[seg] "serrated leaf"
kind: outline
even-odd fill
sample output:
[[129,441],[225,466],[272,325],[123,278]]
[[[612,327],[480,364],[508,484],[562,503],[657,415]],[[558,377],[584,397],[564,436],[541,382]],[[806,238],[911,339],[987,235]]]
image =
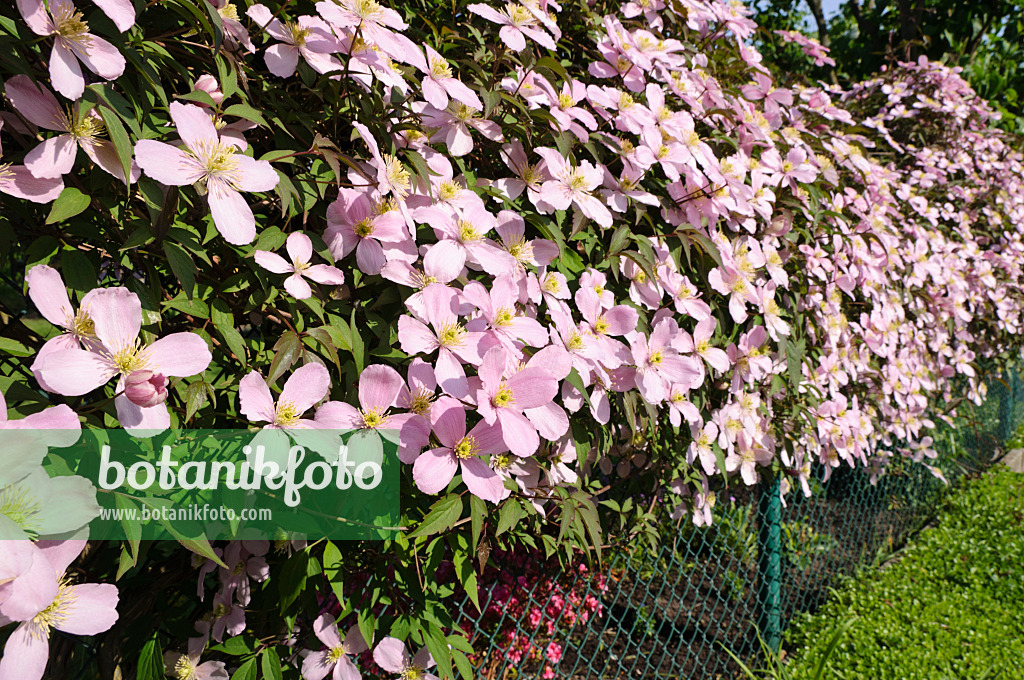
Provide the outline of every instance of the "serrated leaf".
[[191,384],[187,387],[185,395],[186,407],[186,412],[185,423],[189,422],[197,411],[205,405],[207,400],[207,391],[206,384],[201,380]]
[[89,206],[91,202],[91,198],[76,188],[72,187],[65,187],[64,189],[52,205],[50,212],[45,221],[46,225],[54,224],[66,220],[79,214],[86,210]]
[[499,517],[495,535],[498,536],[514,527],[521,520],[525,513],[521,504],[516,499],[510,499],[503,504],[499,512]]
[[449,494],[433,504],[421,523],[408,537],[412,538],[431,535],[447,530],[461,517],[463,506],[462,498],[457,494]]
[[300,338],[295,332],[289,331],[282,335],[273,348],[275,352],[268,374],[267,383],[272,384],[296,362],[302,350]]

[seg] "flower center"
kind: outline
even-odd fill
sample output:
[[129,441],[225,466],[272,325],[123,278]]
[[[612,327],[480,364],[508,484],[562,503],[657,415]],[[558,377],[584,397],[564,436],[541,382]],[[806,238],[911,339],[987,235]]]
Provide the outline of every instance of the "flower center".
[[109,358],[119,373],[126,376],[135,371],[145,367],[148,363],[148,357],[145,349],[140,346],[140,341],[136,340],[135,344],[119,350]]
[[374,0],[357,0],[352,4],[351,11],[362,19],[373,20],[381,11],[381,6]]
[[638,269],[633,278],[633,281],[639,284],[643,284],[647,281],[647,277],[644,271],[640,269]]
[[89,29],[88,24],[84,21],[84,17],[83,13],[76,10],[70,3],[64,4],[62,3],[54,16],[55,33],[59,36],[67,40],[82,43],[89,37]]
[[374,408],[359,412],[362,416],[364,429],[375,429],[380,427],[387,421],[389,417],[386,412],[382,412],[380,408]]
[[581,351],[584,349],[585,345],[582,335],[574,330],[570,336],[566,344],[566,346],[569,351]]
[[509,308],[505,307],[498,310],[494,320],[494,326],[501,327],[511,327],[514,317],[513,311]]
[[300,414],[297,409],[297,407],[294,403],[287,401],[280,401],[277,406],[276,413],[275,424],[281,427],[289,427],[295,424],[299,419]]
[[656,366],[661,364],[664,358],[662,350],[658,350],[651,354],[648,360],[649,364],[653,366]]
[[492,405],[499,408],[504,408],[508,407],[515,402],[514,394],[511,388],[503,380],[492,399]]
[[176,678],[179,680],[192,680],[195,678],[196,670],[196,666],[187,655],[181,655],[176,663],[173,670]]
[[491,462],[492,468],[499,471],[506,471],[511,467],[512,461],[511,457],[506,454],[502,454],[492,457]]
[[399,676],[399,680],[418,680],[423,677],[424,673],[423,670],[415,666],[410,666],[404,669],[403,669]]
[[573,107],[576,104],[571,94],[563,93],[559,95],[558,101],[560,108],[565,109]]
[[695,350],[697,354],[703,354],[708,351],[710,346],[708,340],[702,340],[696,344]]
[[410,411],[418,415],[425,416],[429,410],[434,397],[433,393],[420,386],[413,395],[411,402]]
[[461,325],[456,323],[443,326],[439,335],[439,341],[441,346],[446,347],[460,347],[464,341],[464,337],[466,332]]
[[305,28],[293,22],[287,22],[285,25],[292,39],[293,43],[297,46],[304,46],[306,39],[312,32],[312,28]]
[[557,294],[561,289],[561,282],[555,275],[547,275],[544,280],[542,286],[545,291],[551,294]]
[[451,78],[453,74],[452,70],[447,60],[442,57],[432,57],[430,61],[430,75],[434,78]]
[[411,186],[410,173],[398,159],[394,155],[384,154],[383,158],[385,165],[386,176],[393,192],[400,198],[404,198],[409,192]]
[[366,238],[372,235],[375,229],[373,222],[371,218],[365,218],[354,226],[355,235],[360,238]]
[[66,620],[69,609],[75,601],[75,595],[66,580],[62,578],[58,585],[58,593],[53,602],[31,620],[39,632],[48,638],[49,630],[60,625]]
[[593,326],[595,334],[601,335],[606,334],[610,327],[608,322],[603,314],[595,321]]
[[464,220],[459,220],[459,231],[460,241],[464,242],[474,242],[480,240],[482,236],[474,224]]
[[462,188],[452,180],[444,180],[439,186],[439,199],[442,201],[447,201],[454,200],[459,194]]
[[27,534],[35,535],[37,526],[35,518],[42,508],[38,500],[31,494],[29,489],[23,485],[10,485],[0,490],[0,516],[6,516]]
[[228,614],[230,610],[228,606],[223,603],[217,603],[214,607],[212,613],[214,618],[222,618]]
[[452,113],[456,119],[464,123],[472,120],[476,117],[474,109],[461,103],[456,103],[452,108]]
[[567,183],[570,189],[574,191],[580,191],[584,192],[588,191],[588,181],[584,174],[578,168],[574,168],[568,173]]
[[[71,135],[77,139],[82,140],[91,140],[101,135],[105,132],[105,127],[101,119],[90,114],[85,116],[82,120],[72,126],[70,130]],[[73,120],[69,112],[67,120]]]
[[70,321],[68,325],[69,330],[72,335],[80,339],[84,338],[95,337],[95,328],[93,320],[83,309],[79,309]]
[[523,170],[521,176],[524,182],[528,185],[532,185],[540,181],[540,174],[535,165],[527,165]]
[[531,14],[527,8],[520,4],[508,3],[505,8],[505,12],[512,24],[517,27],[528,26],[536,23],[535,17]]
[[452,450],[458,459],[467,459],[475,456],[479,450],[479,448],[473,436],[467,435],[460,440]]
[[533,246],[526,241],[524,237],[519,237],[507,246],[508,252],[516,259],[521,262],[527,262],[533,258]]
[[233,174],[237,171],[238,167],[234,149],[228,145],[218,140],[198,141],[196,148],[189,151],[198,160],[205,170],[207,177],[215,176],[225,180],[230,184],[235,185]]
[[337,663],[341,659],[344,654],[344,649],[341,645],[330,649],[327,656],[328,663]]
[[218,9],[218,14],[224,19],[239,21],[239,16],[236,7],[231,3],[227,3]]

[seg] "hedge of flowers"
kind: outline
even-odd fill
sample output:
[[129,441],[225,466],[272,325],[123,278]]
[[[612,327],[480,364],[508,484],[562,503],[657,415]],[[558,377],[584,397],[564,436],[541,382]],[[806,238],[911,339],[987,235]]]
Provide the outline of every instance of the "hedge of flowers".
[[[371,0],[228,2],[223,0],[22,0],[0,10],[0,70],[6,102],[0,172],[4,329],[0,347],[17,365],[2,376],[4,428],[320,427],[400,430],[405,528],[400,538],[367,545],[295,540],[157,545],[87,543],[40,506],[36,518],[0,501],[0,519],[28,537],[0,554],[0,624],[7,635],[0,680],[41,678],[49,655],[95,662],[107,678],[350,678],[364,672],[413,678],[472,674],[474,652],[452,594],[493,590],[495,553],[598,563],[607,544],[654,537],[659,507],[709,523],[716,489],[780,475],[784,493],[808,493],[811,465],[866,467],[877,477],[895,456],[927,463],[937,404],[984,397],[978,369],[1019,354],[1024,252],[1024,175],[1019,143],[991,129],[992,111],[952,69],[924,61],[899,66],[849,90],[779,81],[749,44],[756,27],[741,3],[712,0],[469,3],[417,0],[390,8]],[[510,657],[532,653],[555,665],[561,650],[554,628],[544,651],[501,640]],[[3,471],[0,500],[31,488]],[[826,48],[793,34],[810,59],[824,64]],[[600,615],[600,605],[564,599],[575,614]],[[75,636],[105,633],[87,650],[53,629]],[[443,564],[457,581],[435,577]]]

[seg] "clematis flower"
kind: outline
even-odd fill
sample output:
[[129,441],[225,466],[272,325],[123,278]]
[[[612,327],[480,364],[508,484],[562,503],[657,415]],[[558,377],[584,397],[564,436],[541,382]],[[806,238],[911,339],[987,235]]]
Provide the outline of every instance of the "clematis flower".
[[642,333],[635,334],[631,343],[631,351],[637,370],[636,381],[638,390],[647,402],[657,404],[668,398],[670,385],[681,384],[691,387],[698,386],[705,373],[699,361],[688,357],[681,357],[672,344],[679,331],[677,322],[670,318],[664,318],[655,325],[649,338]]
[[119,422],[127,429],[153,429],[162,431],[168,428],[171,420],[165,403],[146,408],[134,404],[124,394],[124,379],[135,371],[146,369],[165,376],[191,376],[205,371],[212,358],[206,343],[199,335],[189,332],[174,333],[145,346],[138,340],[142,319],[141,302],[135,294],[122,287],[100,290],[90,302],[89,314],[93,321],[96,336],[102,346],[93,350],[77,348],[54,351],[43,360],[39,369],[45,383],[55,392],[69,396],[83,395],[105,384],[113,377],[119,376],[115,401]]
[[475,364],[480,362],[480,345],[484,337],[482,333],[467,331],[458,321],[455,292],[440,284],[430,284],[423,292],[423,302],[425,309],[424,322],[407,315],[400,317],[398,323],[398,339],[403,352],[411,355],[431,353],[436,350],[438,354],[435,370],[438,383],[444,392],[456,398],[463,398],[469,395],[469,383],[462,365],[462,361]]
[[442,141],[447,145],[449,153],[455,157],[461,157],[471,152],[473,148],[473,139],[469,129],[474,129],[491,141],[503,142],[504,138],[499,125],[478,115],[479,110],[458,102],[450,102],[448,108],[440,109],[427,103],[414,104],[413,109],[422,116],[424,127],[437,130],[430,136],[430,141]]
[[[0,162],[0,192],[19,198],[37,203],[48,203],[54,201],[65,188],[61,178],[40,179],[34,176],[28,168],[23,165],[15,165]],[[4,121],[0,120],[0,129]],[[0,148],[0,156],[2,156],[2,148]]]
[[100,514],[100,508],[96,501],[96,489],[90,481],[83,477],[72,475],[50,477],[42,467],[37,467],[33,472],[15,483],[0,487],[0,541],[11,541],[44,538],[69,534],[85,527]]
[[469,11],[502,26],[499,32],[499,36],[508,48],[515,52],[520,52],[526,48],[526,37],[550,50],[556,50],[556,45],[554,41],[545,31],[538,27],[538,20],[524,5],[514,2],[507,2],[502,10],[496,10],[485,4],[472,4],[468,6]]
[[300,54],[316,72],[323,74],[343,69],[343,64],[336,58],[330,55],[344,51],[340,42],[333,34],[329,25],[318,17],[305,15],[300,17],[294,22],[283,23],[273,15],[267,7],[261,4],[256,4],[247,9],[246,14],[270,35],[281,42],[268,47],[264,53],[264,59],[268,69],[277,77],[288,78],[295,73]]
[[427,57],[426,68],[422,69],[426,75],[421,82],[424,99],[437,109],[443,109],[447,107],[450,97],[467,106],[480,110],[484,108],[478,96],[468,87],[454,76],[449,62],[429,45],[424,45]]
[[387,261],[385,247],[408,240],[409,236],[405,228],[405,219],[401,213],[395,210],[385,209],[388,203],[382,203],[375,207],[371,198],[362,192],[341,188],[338,199],[329,205],[326,214],[328,225],[324,238],[334,258],[339,261],[355,250],[357,267],[363,272],[369,274],[379,274]]
[[[25,165],[35,177],[46,179],[58,178],[72,171],[79,147],[82,149],[97,166],[124,182],[125,178],[123,167],[112,142],[98,137],[106,131],[102,119],[95,109],[83,115],[79,111],[79,101],[67,112],[62,110],[56,98],[50,91],[23,75],[17,75],[6,81],[5,92],[16,110],[31,122],[41,128],[64,133],[48,139],[30,151],[25,158]],[[141,172],[133,160],[130,169],[129,183],[136,182]]]
[[419,650],[415,656],[411,656],[402,641],[392,637],[385,637],[376,647],[373,652],[373,659],[381,668],[389,672],[397,674],[404,680],[439,680],[437,676],[425,671],[433,666],[435,662],[426,647]]
[[444,395],[436,402],[432,411],[432,429],[441,446],[426,451],[416,459],[413,468],[413,478],[418,488],[425,493],[433,495],[445,490],[460,467],[464,482],[471,493],[480,498],[496,504],[502,499],[504,492],[503,478],[480,457],[496,455],[508,450],[499,425],[480,422],[467,435],[466,428],[466,410],[460,401]]
[[338,29],[358,29],[364,40],[377,46],[392,59],[416,66],[423,70],[423,57],[413,42],[402,33],[408,26],[396,11],[382,6],[374,0],[334,0],[318,2],[315,7],[322,17]]
[[286,382],[276,403],[270,390],[260,373],[255,370],[243,377],[239,384],[240,412],[252,422],[266,422],[265,429],[308,428],[317,426],[314,420],[302,418],[302,415],[327,395],[330,385],[329,373],[325,367],[316,363],[309,363],[295,370]]
[[[228,680],[229,676],[224,661],[208,661],[200,663],[201,656],[206,647],[207,641],[207,634],[189,639],[187,653],[168,651],[163,654],[164,665],[166,674],[179,680]],[[206,623],[206,628],[210,625]]]
[[465,299],[480,310],[481,316],[467,323],[467,330],[483,332],[494,341],[490,344],[501,344],[512,356],[520,357],[523,343],[532,347],[540,347],[548,344],[548,332],[536,319],[517,313],[518,286],[509,274],[496,277],[489,290],[478,282],[469,282],[463,292]]
[[342,285],[345,281],[343,272],[335,267],[323,264],[315,265],[310,264],[313,248],[310,238],[299,231],[289,235],[286,241],[286,251],[291,259],[290,263],[275,253],[259,250],[254,250],[254,260],[262,267],[276,274],[292,274],[285,280],[284,287],[295,299],[306,299],[312,296],[312,291],[305,278],[327,285]]
[[[84,92],[85,82],[79,61],[90,70],[106,80],[114,80],[122,75],[126,64],[124,57],[109,42],[90,33],[82,13],[68,0],[49,0],[48,9],[42,0],[17,0],[18,9],[32,32],[43,37],[54,36],[54,44],[50,54],[49,71],[52,85],[61,94],[70,100],[78,100]],[[103,10],[112,9],[123,25],[127,17],[115,8],[124,1],[108,0]]]
[[165,185],[179,186],[200,183],[205,187],[215,226],[229,243],[237,245],[250,243],[256,235],[255,220],[251,209],[239,192],[266,192],[276,187],[280,179],[269,162],[256,160],[235,151],[229,142],[222,140],[209,115],[197,106],[173,101],[169,107],[171,117],[185,146],[185,150],[154,140],[141,140],[136,143],[135,152],[138,164],[147,175]]
[[509,378],[505,377],[509,355],[503,347],[497,346],[487,351],[478,370],[481,386],[476,395],[478,410],[488,424],[500,423],[503,439],[511,452],[520,457],[532,456],[541,445],[536,426],[524,415],[523,410],[537,408],[551,402],[558,392],[558,380],[542,367],[529,367],[514,373]]
[[339,630],[333,616],[325,613],[317,617],[313,625],[313,630],[316,636],[328,649],[320,651],[310,651],[302,662],[302,677],[306,680],[322,680],[329,675],[335,680],[358,680],[361,676],[355,664],[349,656],[360,654],[370,649],[356,625],[352,625],[342,642]]
[[16,590],[0,608],[0,620],[21,622],[7,640],[0,663],[0,680],[39,680],[43,676],[49,656],[49,636],[52,629],[73,635],[94,635],[110,629],[117,620],[118,589],[112,584],[70,584],[65,575],[68,567],[85,547],[86,540],[56,542],[46,541],[36,543],[38,553],[30,569],[16,580]]
[[572,166],[557,150],[548,148],[539,148],[535,151],[545,159],[548,170],[554,179],[544,182],[540,192],[540,198],[556,210],[565,210],[572,204],[576,205],[582,213],[603,227],[611,226],[613,219],[611,213],[601,200],[591,193],[603,182],[603,172],[588,161],[581,161],[578,166]]

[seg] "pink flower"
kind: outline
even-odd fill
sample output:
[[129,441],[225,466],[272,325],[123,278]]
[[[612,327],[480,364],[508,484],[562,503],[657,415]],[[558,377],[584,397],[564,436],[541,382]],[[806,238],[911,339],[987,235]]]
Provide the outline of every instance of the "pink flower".
[[496,219],[481,205],[473,205],[454,218],[438,207],[420,208],[414,212],[414,219],[419,222],[426,221],[433,227],[440,239],[435,245],[430,246],[424,257],[424,265],[441,272],[443,278],[451,280],[460,274],[467,262],[476,265],[494,277],[517,269],[517,261],[486,236],[495,227]]
[[444,392],[456,398],[463,398],[469,395],[469,384],[461,362],[480,363],[480,344],[484,337],[482,333],[469,332],[458,322],[456,293],[440,284],[430,284],[423,292],[423,301],[425,309],[424,322],[407,315],[400,317],[398,323],[398,339],[403,352],[411,355],[431,353],[437,349],[438,356],[435,368],[438,383]]
[[[0,391],[0,429],[52,430],[65,429],[77,432],[81,430],[81,425],[78,415],[69,407],[63,404],[46,408],[39,412],[26,416],[22,419],[13,421],[8,420],[6,399]],[[0,578],[0,587],[3,582]]]
[[204,622],[196,624],[196,629],[205,631],[201,636],[189,638],[187,654],[170,651],[164,653],[164,658],[165,673],[170,676],[190,680],[228,680],[229,676],[224,661],[210,661],[199,663],[202,654],[206,647],[210,624]]
[[[84,63],[88,69],[106,80],[112,80],[121,76],[125,68],[125,59],[109,42],[90,33],[82,13],[68,0],[49,0],[49,12],[42,0],[17,0],[18,8],[30,29],[39,36],[54,36],[55,40],[50,56],[49,71],[53,87],[69,100],[78,100],[84,92],[85,82],[79,62]],[[117,16],[116,6],[123,4],[115,0],[106,3],[105,10],[112,9]]]
[[446,109],[439,109],[427,103],[415,103],[413,109],[422,116],[424,127],[437,130],[430,136],[430,141],[444,140],[450,154],[455,157],[461,157],[471,152],[473,148],[473,139],[468,128],[474,128],[485,137],[496,142],[503,142],[504,138],[499,125],[478,115],[479,110],[453,101]]
[[424,45],[427,57],[426,68],[422,69],[426,74],[421,83],[424,99],[437,109],[443,109],[448,106],[449,96],[467,106],[480,110],[484,108],[479,98],[472,90],[459,80],[454,77],[448,61],[429,45]]
[[483,4],[473,4],[468,6],[469,11],[495,23],[503,25],[498,34],[508,48],[515,52],[519,52],[526,48],[526,38],[528,37],[543,47],[552,50],[556,50],[556,44],[549,35],[537,26],[539,20],[524,6],[516,2],[507,2],[504,9],[499,11]]
[[403,215],[395,210],[386,209],[387,203],[382,203],[375,207],[370,197],[365,193],[343,188],[339,192],[339,198],[328,206],[327,215],[328,228],[323,236],[334,258],[339,261],[355,250],[357,267],[363,272],[369,274],[379,274],[387,261],[385,245],[390,246],[409,240]]
[[276,403],[270,390],[262,376],[256,371],[252,371],[239,382],[240,412],[252,422],[266,422],[265,429],[305,428],[316,427],[316,423],[310,419],[305,419],[301,416],[327,395],[330,385],[330,378],[326,367],[316,363],[309,363],[295,370],[286,382]]
[[330,54],[343,51],[343,47],[338,39],[332,33],[329,25],[318,17],[308,16],[301,16],[294,22],[283,23],[274,16],[267,7],[261,4],[257,4],[250,7],[245,13],[274,38],[281,42],[267,48],[264,54],[264,59],[268,68],[274,75],[284,78],[292,76],[295,72],[300,54],[315,71],[322,74],[343,69],[342,63]]
[[519,287],[509,274],[504,274],[495,278],[489,291],[480,282],[471,282],[466,285],[463,294],[465,299],[480,310],[481,316],[467,323],[467,330],[485,332],[494,342],[499,343],[512,355],[520,357],[523,343],[532,347],[540,347],[548,344],[548,332],[537,320],[517,312]]
[[426,647],[419,650],[412,658],[402,641],[392,637],[385,637],[376,647],[373,652],[373,658],[377,665],[386,671],[400,675],[402,679],[429,680],[439,680],[435,675],[425,672],[428,668],[434,667],[435,662]]
[[182,186],[201,182],[205,187],[215,226],[228,242],[237,245],[250,243],[256,235],[255,220],[252,211],[239,192],[266,192],[276,187],[280,179],[268,161],[259,161],[240,153],[236,153],[231,144],[222,140],[209,115],[198,106],[173,102],[169,106],[171,117],[185,146],[185,150],[155,140],[140,140],[135,147],[136,158],[140,167],[149,176],[165,185]]
[[[110,141],[98,137],[104,130],[102,119],[94,109],[84,116],[79,116],[79,102],[68,112],[63,111],[55,96],[47,89],[31,81],[27,76],[17,75],[7,81],[5,91],[13,106],[28,120],[41,128],[65,133],[48,139],[30,151],[25,158],[25,165],[36,178],[58,178],[72,171],[79,146],[98,165],[107,172],[125,182],[124,172],[115,148]],[[131,168],[130,182],[136,181],[140,173],[134,161]]]
[[528,367],[516,372],[506,379],[507,366],[509,355],[503,347],[497,346],[488,350],[478,371],[481,382],[481,386],[476,395],[478,410],[488,424],[500,423],[502,435],[506,444],[516,456],[525,457],[533,455],[540,446],[540,439],[536,428],[522,411],[540,407],[551,402],[558,392],[558,380],[542,367]]
[[56,393],[71,396],[83,395],[103,385],[115,376],[119,376],[115,401],[119,422],[127,429],[155,429],[161,431],[169,427],[170,419],[166,405],[162,403],[146,408],[134,404],[124,395],[125,377],[143,368],[167,376],[191,376],[205,371],[212,358],[206,343],[199,335],[189,332],[174,333],[145,346],[139,340],[142,318],[141,302],[135,294],[123,288],[110,288],[99,291],[91,300],[89,314],[93,321],[96,336],[101,346],[90,349],[72,348],[54,351],[45,358],[39,368],[43,381]]
[[317,410],[316,419],[321,426],[337,429],[374,429],[391,428],[400,429],[398,416],[391,416],[388,411],[394,406],[405,383],[398,372],[389,366],[379,364],[366,367],[359,376],[359,410],[346,402],[331,401],[326,403]]
[[36,552],[30,568],[13,582],[11,595],[0,607],[0,620],[21,622],[6,642],[0,664],[0,680],[39,680],[43,676],[49,656],[49,638],[52,628],[73,635],[94,635],[110,629],[117,620],[118,592],[116,586],[108,584],[69,584],[65,576],[68,567],[85,548],[86,540],[72,541],[40,541],[35,544]]
[[642,333],[635,334],[631,347],[634,362],[637,368],[636,382],[638,390],[647,402],[657,404],[668,398],[670,385],[678,383],[691,387],[699,385],[704,373],[699,360],[680,356],[672,344],[679,332],[678,323],[670,318],[664,318],[655,325],[649,339]]
[[460,467],[463,480],[470,492],[480,498],[496,504],[504,497],[503,478],[489,466],[480,456],[492,456],[508,450],[498,426],[484,422],[479,423],[466,435],[466,410],[458,400],[445,396],[437,401],[432,411],[432,430],[442,446],[426,451],[416,459],[413,469],[413,478],[418,488],[426,494],[437,494],[446,488]]
[[168,394],[166,389],[168,382],[166,376],[145,369],[133,372],[125,378],[125,388],[124,395],[133,403],[144,408],[152,407],[165,401]]
[[574,202],[582,213],[604,227],[611,226],[613,219],[611,213],[601,200],[592,194],[593,190],[602,184],[603,171],[587,161],[581,161],[578,166],[573,167],[557,150],[548,148],[539,148],[535,151],[542,156],[546,162],[548,170],[554,178],[541,186],[540,198],[556,210],[565,210]]
[[366,2],[362,0],[334,0],[330,2],[324,1],[316,3],[316,8],[323,18],[336,27],[342,29],[350,28],[358,29],[364,40],[377,46],[385,53],[393,59],[422,68],[423,57],[414,43],[399,31],[404,31],[408,26],[396,11],[382,6],[375,2]]
[[[23,165],[14,166],[8,163],[0,163],[0,192],[19,198],[37,203],[48,203],[55,200],[65,188],[61,178],[41,179],[34,176],[28,168]],[[4,121],[0,119],[0,129]]]
[[314,634],[328,649],[320,651],[310,651],[302,662],[302,677],[306,680],[322,680],[330,673],[333,680],[358,680],[361,676],[355,664],[347,655],[357,655],[369,650],[368,646],[357,626],[352,625],[342,642],[339,630],[333,616],[325,613],[317,617],[313,625]]
[[292,274],[285,280],[284,287],[295,299],[306,299],[312,296],[312,291],[305,278],[327,285],[341,285],[345,283],[344,273],[335,267],[323,264],[311,266],[310,261],[312,254],[312,243],[308,236],[300,232],[296,232],[289,235],[286,242],[286,251],[291,259],[290,263],[275,253],[255,249],[254,260],[262,267],[276,274]]

